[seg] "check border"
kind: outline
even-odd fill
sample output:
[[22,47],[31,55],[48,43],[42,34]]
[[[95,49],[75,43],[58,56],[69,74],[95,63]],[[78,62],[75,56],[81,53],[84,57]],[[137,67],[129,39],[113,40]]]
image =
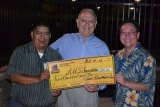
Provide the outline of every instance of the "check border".
[[115,84],[115,80],[114,78],[115,74],[114,59],[113,55],[110,55],[108,56],[91,57],[83,58],[57,61],[49,62],[47,64],[48,69],[50,73],[50,88],[53,89],[65,89],[77,87],[80,87],[87,84],[95,84],[99,85],[103,84],[106,85],[110,85]]

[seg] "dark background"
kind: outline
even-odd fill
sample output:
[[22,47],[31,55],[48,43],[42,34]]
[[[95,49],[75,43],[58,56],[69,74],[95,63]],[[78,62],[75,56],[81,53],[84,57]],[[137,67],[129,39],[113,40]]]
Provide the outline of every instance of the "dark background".
[[[114,53],[118,50],[122,48],[122,46],[119,40],[118,26],[122,20],[131,18],[136,20],[140,26],[141,35],[139,40],[146,49],[151,52],[156,59],[157,60],[157,75],[156,88],[155,99],[154,103],[155,107],[159,107],[160,99],[160,70],[158,70],[160,66],[160,0],[141,0],[140,2],[136,2],[133,0],[77,0],[74,2],[71,0],[0,0],[0,59],[0,66],[8,63],[8,61],[14,49],[18,46],[26,43],[31,41],[30,33],[31,27],[34,22],[37,18],[45,18],[50,21],[51,27],[51,31],[52,35],[51,42],[53,42],[64,34],[64,33],[77,32],[76,23],[76,19],[81,9],[86,8],[90,8],[94,9],[98,17],[98,24],[95,33],[99,38],[106,42],[111,52]],[[115,86],[108,86],[107,89],[99,93],[100,96],[113,96],[114,94]],[[129,9],[134,6],[133,10]],[[100,6],[100,9],[96,8]]]
[[[95,33],[101,39],[106,42],[112,53],[122,48],[120,41],[119,42],[118,27],[119,23],[125,19],[129,18],[134,19],[139,23],[140,27],[141,34],[140,41],[144,46],[148,50],[156,54],[160,54],[160,38],[159,34],[160,24],[160,0],[142,0],[138,3],[133,0],[76,0],[74,3],[70,0],[0,0],[0,50],[1,48],[0,57],[1,60],[6,58],[10,56],[14,49],[18,46],[26,43],[30,41],[30,34],[31,26],[34,22],[36,18],[45,18],[49,20],[52,27],[51,31],[52,35],[51,42],[53,42],[64,34],[64,33],[77,32],[76,24],[76,20],[77,16],[81,9],[86,8],[90,8],[94,9],[98,17],[98,24]],[[130,7],[134,7],[135,9],[131,11]],[[100,9],[96,8],[100,5]]]

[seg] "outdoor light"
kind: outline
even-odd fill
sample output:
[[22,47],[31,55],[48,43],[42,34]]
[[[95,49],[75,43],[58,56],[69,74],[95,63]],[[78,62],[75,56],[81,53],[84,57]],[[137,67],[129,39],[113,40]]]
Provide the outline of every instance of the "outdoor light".
[[99,6],[97,6],[98,11],[101,7]]
[[135,9],[135,7],[131,7],[128,9],[133,10]]
[[136,3],[137,1],[137,3],[141,1],[142,0],[135,0]]

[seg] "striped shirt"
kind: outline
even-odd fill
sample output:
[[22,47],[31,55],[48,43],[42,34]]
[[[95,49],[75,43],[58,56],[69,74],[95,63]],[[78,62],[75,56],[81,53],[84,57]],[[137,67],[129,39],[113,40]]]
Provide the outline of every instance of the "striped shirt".
[[[60,55],[54,51],[54,50],[49,47],[45,50],[43,57],[41,59],[37,51],[32,42],[28,43],[15,49],[10,59],[9,63],[8,74],[11,75],[15,73],[20,73],[28,75],[32,75],[34,76],[39,75],[43,70],[44,72],[44,68],[43,64],[46,62],[57,60],[61,59],[60,58]],[[49,86],[49,81],[47,80],[45,80],[39,83],[28,85],[24,85],[13,83],[12,82],[11,98],[27,106],[32,107],[46,107],[53,103],[53,97],[51,94]]]

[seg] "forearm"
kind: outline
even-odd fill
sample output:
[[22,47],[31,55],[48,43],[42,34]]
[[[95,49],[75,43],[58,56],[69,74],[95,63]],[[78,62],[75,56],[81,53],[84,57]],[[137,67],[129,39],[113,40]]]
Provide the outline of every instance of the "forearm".
[[124,86],[125,86],[132,89],[140,91],[147,91],[145,92],[149,91],[149,89],[141,83],[137,82],[134,82],[126,80],[124,84]]
[[22,74],[15,73],[17,74],[13,74],[11,77],[11,81],[19,84],[33,84],[38,83],[42,80],[40,80],[40,76],[30,76]]

